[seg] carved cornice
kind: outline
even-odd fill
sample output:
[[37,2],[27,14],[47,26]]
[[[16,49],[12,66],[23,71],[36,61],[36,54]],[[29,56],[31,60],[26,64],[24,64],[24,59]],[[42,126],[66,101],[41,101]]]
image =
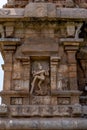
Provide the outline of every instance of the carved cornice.
[[[28,20],[28,21],[32,19],[31,18],[50,19],[64,19],[79,20],[86,20],[87,18],[87,9],[81,8],[58,8],[54,5],[56,4],[50,3],[37,3],[39,4],[35,3],[31,3],[24,8],[6,8],[0,9],[0,18],[1,22],[3,20],[4,22],[6,17],[7,18],[12,20],[13,19],[17,20],[15,19],[19,19]],[[51,12],[50,10],[51,8]],[[3,17],[4,19],[2,19]]]

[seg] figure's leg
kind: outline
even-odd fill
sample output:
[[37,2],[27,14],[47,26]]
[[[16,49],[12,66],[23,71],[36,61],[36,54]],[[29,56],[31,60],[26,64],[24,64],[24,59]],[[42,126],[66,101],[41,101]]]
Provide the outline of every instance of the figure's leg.
[[37,76],[35,77],[34,78],[31,84],[31,89],[30,94],[32,94],[34,89],[35,82],[37,78]]
[[41,92],[41,85],[42,81],[41,79],[38,83],[38,86]]

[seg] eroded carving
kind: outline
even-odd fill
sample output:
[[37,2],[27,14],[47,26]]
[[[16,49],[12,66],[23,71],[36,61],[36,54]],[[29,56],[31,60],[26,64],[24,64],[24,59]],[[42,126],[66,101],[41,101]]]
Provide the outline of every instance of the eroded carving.
[[51,102],[51,97],[49,96],[32,96],[31,99],[31,104],[34,105],[49,105]]
[[13,75],[13,79],[16,80],[21,78],[21,73],[19,72],[14,72]]
[[23,99],[18,97],[14,97],[12,98],[11,99],[11,105],[22,105],[23,103]]
[[39,95],[41,94],[42,95],[47,93],[47,88],[48,90],[47,85],[48,84],[44,84],[46,85],[46,87],[42,85],[45,83],[47,82],[46,81],[47,77],[49,77],[49,71],[47,66],[47,69],[44,68],[41,63],[37,62],[35,62],[34,65],[38,67],[33,68],[32,73],[32,77],[31,88],[30,93],[31,95],[34,91],[35,88],[36,90],[36,94]]
[[82,26],[82,23],[81,23],[77,25],[77,28],[75,34],[75,39],[78,39],[79,37],[79,33],[82,31],[80,30]]
[[67,36],[69,38],[73,38],[75,34],[75,23],[73,22],[67,22],[66,26]]
[[0,114],[7,114],[8,110],[7,105],[5,104],[1,104],[0,107]]
[[23,81],[21,80],[14,80],[13,83],[13,89],[16,90],[22,90],[23,88]]
[[58,98],[58,104],[61,105],[69,105],[70,103],[70,98],[66,97],[68,98],[64,97],[66,98],[63,97],[62,98]]
[[21,106],[23,107],[17,106],[13,106],[11,109],[11,114],[12,116],[16,116],[20,117],[21,116],[32,117],[36,116],[45,117],[51,116],[51,117],[55,116],[62,117],[66,116],[64,117],[71,116],[72,112],[72,106],[67,106],[61,105],[63,106],[58,105],[60,106],[56,105],[57,106],[53,105],[55,106],[49,105],[30,105],[28,106]]
[[10,11],[11,10],[6,10],[0,9],[0,15],[9,15]]

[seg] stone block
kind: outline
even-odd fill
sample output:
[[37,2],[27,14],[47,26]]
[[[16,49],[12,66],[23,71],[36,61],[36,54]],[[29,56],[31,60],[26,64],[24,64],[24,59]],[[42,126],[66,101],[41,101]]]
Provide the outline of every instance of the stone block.
[[60,17],[63,18],[74,18],[83,19],[87,17],[87,10],[82,8],[71,8],[73,9],[69,8],[61,8],[60,10],[61,14]]
[[56,8],[55,4],[51,3],[48,3],[47,6],[47,11],[48,17],[56,17]]
[[45,106],[41,106],[39,107],[40,111],[40,115],[43,117],[44,115],[45,117],[52,116],[52,109],[50,105],[43,105]]
[[23,80],[23,87],[22,85],[21,90],[25,91],[29,91],[29,83],[30,81],[29,80],[25,80],[24,82]]
[[69,72],[69,76],[70,78],[74,78],[77,77],[77,73],[75,72]]
[[23,81],[21,80],[14,80],[13,83],[13,89],[17,91],[24,89],[23,88]]
[[52,109],[53,107],[52,113],[53,111],[53,116],[66,117],[70,116],[70,108],[67,106],[53,106]]
[[82,113],[82,109],[81,105],[77,104],[75,104],[74,106],[73,104],[72,111],[72,115],[74,116],[78,116],[79,114],[79,117]]
[[31,108],[29,108],[30,110],[30,116],[39,116],[40,114],[39,110],[39,106],[35,105],[28,106]]
[[70,85],[70,89],[72,90],[76,90],[77,88],[77,78],[73,77],[69,79]]
[[18,108],[14,106],[10,107],[10,112],[11,116],[18,116],[19,115]]
[[72,64],[68,66],[69,70],[69,72],[76,72],[77,70],[77,68],[75,64]]
[[26,6],[25,11],[25,12],[24,16],[27,17],[56,17],[56,8],[55,4],[51,3],[30,3]]
[[25,12],[24,16],[27,17],[47,17],[47,4],[45,3],[30,3],[26,6],[25,11]]
[[23,105],[23,98],[19,97],[12,97],[11,100],[11,105]]
[[83,115],[87,115],[87,106],[83,106],[82,109],[82,113]]
[[14,30],[14,26],[6,26],[6,37],[13,37]]
[[55,104],[52,108],[52,114],[56,116],[59,116],[60,113],[59,112],[58,106],[56,105]]
[[16,105],[18,106],[11,106],[10,108],[11,116],[17,117],[15,116],[20,117],[70,117],[71,115],[71,107],[67,105],[68,106],[62,105],[52,105],[54,106],[50,105],[24,105],[26,106],[22,105],[20,106]]
[[6,115],[8,113],[8,109],[7,105],[3,104],[1,104],[0,107],[0,115]]
[[[68,63],[72,64],[76,63],[75,55],[75,51],[70,51],[68,53]],[[71,46],[70,49],[71,50]],[[73,49],[73,46],[72,47]]]
[[72,102],[70,102],[70,98],[66,97],[62,97],[57,99],[59,105],[68,105]]
[[13,74],[13,79],[16,80],[20,80],[21,78],[21,74],[19,70],[19,72],[17,71],[16,70]]
[[22,38],[24,37],[24,30],[22,28],[18,28],[16,29],[15,30],[15,37]]
[[41,105],[45,105],[43,104],[48,105],[49,105],[51,101],[51,97],[49,96],[44,96],[46,97],[42,96],[32,96],[31,99],[31,104],[34,105],[38,105],[36,104]]
[[59,106],[58,110],[59,108],[59,116],[64,117],[69,117],[71,115],[70,110],[71,109],[67,106]]

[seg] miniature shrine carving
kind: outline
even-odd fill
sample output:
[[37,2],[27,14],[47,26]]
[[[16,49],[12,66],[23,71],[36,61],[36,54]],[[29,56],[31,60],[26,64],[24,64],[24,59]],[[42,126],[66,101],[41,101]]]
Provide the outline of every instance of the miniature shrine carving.
[[21,130],[56,130],[80,130],[87,129],[87,66],[87,21],[86,23],[87,15],[87,0],[8,0],[7,2],[0,11],[0,51],[4,60],[4,64],[1,66],[4,71],[3,89],[0,93],[2,99],[0,107],[0,130],[10,130],[14,129]]

